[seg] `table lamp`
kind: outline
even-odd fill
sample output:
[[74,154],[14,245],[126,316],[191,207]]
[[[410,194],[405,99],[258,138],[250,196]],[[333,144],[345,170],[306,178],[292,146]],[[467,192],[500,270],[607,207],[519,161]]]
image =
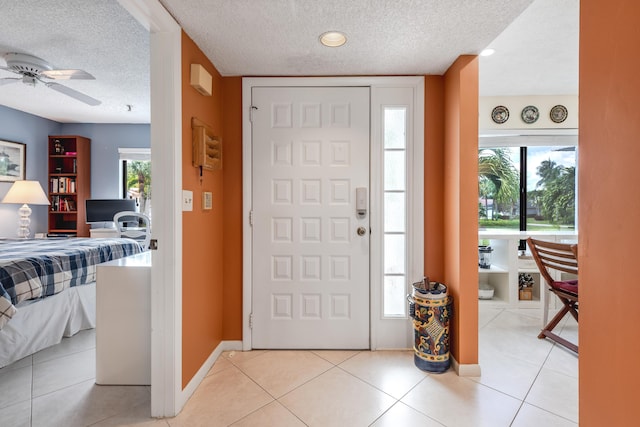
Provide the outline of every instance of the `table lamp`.
[[49,205],[50,203],[46,195],[39,182],[34,180],[19,180],[14,182],[12,186],[3,199],[1,203],[10,203],[23,204],[18,211],[20,215],[18,232],[18,236],[22,238],[28,238],[30,233],[29,224],[30,226],[30,217],[32,210],[27,204],[44,205]]

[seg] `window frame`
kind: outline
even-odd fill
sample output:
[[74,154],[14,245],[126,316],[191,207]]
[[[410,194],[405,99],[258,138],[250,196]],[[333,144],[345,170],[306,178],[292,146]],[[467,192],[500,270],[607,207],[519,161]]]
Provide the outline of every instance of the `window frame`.
[[[519,231],[527,231],[527,170],[528,148],[533,147],[567,147],[572,146],[576,148],[576,186],[575,199],[577,207],[578,194],[577,187],[578,165],[578,134],[577,129],[555,129],[551,130],[533,130],[525,132],[521,130],[512,130],[504,132],[497,130],[491,130],[490,133],[481,133],[479,137],[478,149],[504,148],[511,148],[515,147],[520,149],[520,167],[519,171],[520,175],[519,194]],[[521,239],[518,250],[526,250],[526,241]],[[576,208],[574,216],[574,224],[578,225],[578,212]]]

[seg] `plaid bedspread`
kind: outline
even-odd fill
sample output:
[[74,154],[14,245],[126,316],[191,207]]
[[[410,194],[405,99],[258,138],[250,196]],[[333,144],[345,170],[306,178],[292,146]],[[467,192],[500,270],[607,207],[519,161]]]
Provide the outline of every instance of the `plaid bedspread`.
[[22,301],[43,298],[56,294],[70,287],[91,283],[95,281],[97,264],[135,254],[141,252],[141,247],[135,240],[118,238],[72,238],[68,239],[0,239],[0,330],[13,316],[17,310],[15,306]]

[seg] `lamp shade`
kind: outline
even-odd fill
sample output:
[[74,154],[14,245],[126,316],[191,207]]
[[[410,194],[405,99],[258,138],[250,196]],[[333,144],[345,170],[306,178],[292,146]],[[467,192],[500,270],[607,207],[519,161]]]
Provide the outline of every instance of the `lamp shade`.
[[50,203],[42,187],[38,181],[32,180],[19,180],[14,182],[12,186],[3,199],[2,203],[30,204],[37,205],[49,205]]

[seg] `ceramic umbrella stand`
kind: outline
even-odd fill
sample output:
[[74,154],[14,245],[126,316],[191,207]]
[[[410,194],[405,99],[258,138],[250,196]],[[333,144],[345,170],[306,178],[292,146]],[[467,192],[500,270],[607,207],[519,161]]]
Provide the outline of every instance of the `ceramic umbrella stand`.
[[410,314],[413,320],[414,338],[414,363],[420,370],[436,373],[446,372],[450,366],[450,319],[453,307],[453,298],[447,294],[447,286],[438,282],[429,282],[426,277],[422,282],[413,283],[413,294],[408,296]]

